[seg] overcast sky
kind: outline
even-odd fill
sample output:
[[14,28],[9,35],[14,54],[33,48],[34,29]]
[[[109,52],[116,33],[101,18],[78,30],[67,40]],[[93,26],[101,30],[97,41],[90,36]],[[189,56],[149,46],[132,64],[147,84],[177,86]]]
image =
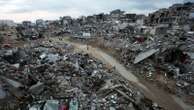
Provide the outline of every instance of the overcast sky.
[[[119,9],[123,10],[127,12],[142,14],[147,14],[156,10],[160,8],[165,8],[175,3],[181,3],[186,0],[0,0],[0,19],[9,19],[13,20],[17,22],[21,22],[23,20],[33,20],[41,18],[42,19],[48,19],[50,20],[57,19],[61,16],[65,16],[68,15],[74,17],[78,17],[82,15],[88,15],[100,13],[102,12],[107,13],[115,9]],[[190,0],[190,1],[194,1],[194,0]]]

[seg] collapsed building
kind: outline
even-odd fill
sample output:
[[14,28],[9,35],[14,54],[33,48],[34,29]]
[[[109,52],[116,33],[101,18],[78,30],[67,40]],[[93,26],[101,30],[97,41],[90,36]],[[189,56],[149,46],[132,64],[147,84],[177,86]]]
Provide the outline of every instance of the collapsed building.
[[[141,75],[145,78],[152,81],[157,81],[158,76],[164,77],[171,81],[175,82],[173,86],[175,88],[170,88],[167,81],[163,81],[171,93],[175,94],[181,97],[187,96],[192,98],[194,95],[194,74],[193,64],[194,55],[193,44],[194,28],[193,22],[194,14],[193,13],[194,3],[186,3],[184,4],[176,4],[166,9],[161,9],[151,14],[147,17],[143,15],[139,15],[131,13],[126,13],[120,10],[115,10],[107,14],[102,13],[95,15],[87,16],[83,16],[77,19],[74,19],[68,16],[61,17],[59,20],[49,21],[37,20],[36,24],[26,21],[17,27],[18,33],[29,38],[34,38],[34,36],[40,36],[41,30],[46,30],[45,36],[51,37],[58,36],[70,36],[73,38],[86,42],[93,38],[96,44],[97,43],[96,39],[101,38],[101,43],[105,48],[109,48],[116,50],[118,60],[122,62],[127,67],[133,69],[134,73]],[[114,84],[109,88],[105,90],[109,93],[101,94],[102,91],[98,87],[110,82],[109,79],[117,79],[115,74],[112,71],[113,76],[108,76],[108,70],[102,68],[100,63],[87,55],[79,54],[69,54],[55,51],[62,50],[55,47],[43,49],[45,51],[39,51],[43,48],[38,46],[35,50],[31,49],[32,53],[25,53],[29,56],[32,56],[32,60],[26,61],[32,66],[18,68],[18,65],[19,59],[13,59],[12,53],[16,50],[5,52],[7,55],[2,54],[2,59],[6,61],[2,61],[2,71],[3,76],[2,80],[8,82],[16,80],[16,82],[25,83],[20,78],[30,80],[26,83],[36,82],[32,84],[21,86],[28,90],[35,101],[28,102],[29,108],[33,109],[42,105],[46,108],[48,104],[54,103],[59,107],[60,98],[55,96],[67,96],[61,100],[66,105],[70,105],[77,110],[78,104],[80,109],[87,109],[89,108],[93,110],[98,109],[110,110],[131,108],[136,109],[144,109],[142,106],[146,106],[142,102],[136,103],[134,97],[128,97],[130,93],[126,88],[131,88],[125,85],[119,86],[121,82],[126,82],[122,79],[118,78],[120,81],[114,80],[113,82],[119,82]],[[17,67],[17,68],[9,71],[23,72],[24,76],[18,76],[10,80],[11,76],[3,74],[9,72],[8,67],[12,66]],[[42,94],[34,95],[31,91],[38,86],[42,86],[47,89]],[[45,81],[49,79],[55,83],[49,87],[50,82]],[[148,109],[153,109],[152,104],[148,104]],[[57,93],[52,95],[48,90],[56,92]],[[30,75],[25,72],[26,71],[32,71]],[[60,86],[61,82],[67,89]],[[119,89],[114,89],[115,85],[117,85]],[[33,79],[30,79],[32,76],[37,76]],[[22,102],[22,105],[26,106],[26,103]],[[96,80],[98,80],[104,83],[102,84]],[[53,97],[48,97],[47,93]],[[159,109],[161,107],[156,107],[154,109]],[[93,91],[94,96],[90,95]],[[47,52],[53,50],[56,52]],[[92,71],[92,68],[98,72]],[[50,68],[54,68],[54,70],[48,69]],[[61,73],[65,71],[65,75]],[[82,102],[86,100],[86,104]],[[75,103],[74,107],[71,103]],[[140,108],[139,104],[143,104]],[[63,99],[68,99],[65,102]],[[40,76],[38,72],[42,73]],[[42,79],[40,78],[43,73]],[[13,83],[19,85],[19,83]],[[45,70],[46,67],[48,71]],[[101,71],[99,72],[99,67]],[[36,102],[35,104],[31,102]]]
[[163,26],[164,24],[167,26],[163,28],[169,29],[174,28],[178,26],[183,30],[188,31],[192,31],[193,29],[193,15],[192,17],[194,10],[194,3],[192,3],[188,2],[190,3],[179,4],[175,4],[170,7],[167,9],[161,9],[149,15],[146,19],[146,25],[153,26],[158,26],[162,24]]
[[145,97],[138,89],[123,78],[113,69],[107,69],[106,66],[96,59],[93,58],[87,54],[79,53],[74,53],[72,45],[62,44],[55,44],[55,46],[48,44],[41,43],[41,45],[36,43],[26,47],[5,49],[3,47],[0,51],[0,109],[7,110],[122,110],[164,110],[155,103]]
[[179,24],[188,24],[188,20],[192,17],[193,10],[194,8],[194,4],[192,3],[186,3],[184,4],[175,4],[167,9],[161,9],[151,14],[150,13],[147,20],[147,24],[153,25],[160,24],[169,24],[173,25],[174,23],[174,25],[178,23]]
[[[180,93],[183,97],[186,96],[193,96],[193,81],[194,76],[192,66],[193,68],[193,39],[193,7],[193,3],[187,3],[183,4],[176,4],[172,6],[167,9],[161,9],[151,14],[147,17],[141,15],[131,14],[127,14],[120,10],[115,10],[107,14],[102,14],[85,17],[82,17],[76,20],[73,20],[72,30],[73,34],[80,33],[78,38],[87,40],[92,37],[96,38],[103,37],[102,44],[105,47],[111,48],[118,51],[118,59],[123,63],[129,68],[132,66],[136,74],[137,73],[142,74],[151,79],[157,74],[161,74],[165,77],[171,80],[175,81],[175,86],[171,92],[172,92],[180,96]],[[76,26],[76,29],[73,27]]]
[[35,21],[37,22],[35,23],[30,22],[32,21],[23,21],[22,24],[18,24],[16,28],[18,36],[18,38],[32,40],[38,39],[43,37],[44,33],[48,28],[48,25],[45,23],[47,22],[41,19],[39,19]]
[[[103,13],[95,15],[84,17],[84,16],[77,19],[72,19],[72,18],[67,16],[61,17],[59,21],[61,25],[63,28],[64,33],[68,33],[67,32],[81,38],[88,37],[88,36],[93,37],[101,37],[99,36],[105,37],[109,36],[110,37],[114,37],[114,35],[121,36],[125,36],[125,38],[127,34],[132,34],[134,33],[134,29],[133,28],[137,21],[139,26],[144,24],[143,22],[145,18],[145,16],[144,15],[140,15],[125,13],[125,12],[118,9],[113,11],[109,13],[111,14],[105,14]],[[126,34],[121,34],[124,32]]]

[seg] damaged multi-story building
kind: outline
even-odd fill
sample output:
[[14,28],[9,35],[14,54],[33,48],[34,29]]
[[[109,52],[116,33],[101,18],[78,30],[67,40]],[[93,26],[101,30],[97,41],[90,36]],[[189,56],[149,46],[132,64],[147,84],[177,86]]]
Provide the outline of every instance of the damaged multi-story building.
[[158,26],[159,29],[165,31],[166,31],[170,28],[174,28],[173,29],[178,27],[179,28],[186,31],[190,31],[193,30],[193,19],[194,7],[194,3],[193,3],[187,2],[189,3],[179,4],[175,4],[168,8],[159,9],[159,10],[153,13],[149,14],[149,15],[146,20],[146,24],[150,26]]

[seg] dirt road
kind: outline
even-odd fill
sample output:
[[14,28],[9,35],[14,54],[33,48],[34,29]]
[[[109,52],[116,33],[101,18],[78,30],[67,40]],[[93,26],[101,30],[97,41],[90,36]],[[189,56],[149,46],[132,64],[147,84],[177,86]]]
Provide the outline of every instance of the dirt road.
[[122,76],[131,82],[135,83],[136,84],[148,92],[150,91],[142,84],[140,82],[136,76],[132,74],[132,72],[128,70],[115,59],[111,56],[107,54],[101,50],[100,49],[89,46],[87,48],[87,45],[80,44],[74,43],[70,43],[73,45],[78,49],[79,52],[80,50],[85,52],[95,57],[100,60],[105,64],[108,64],[115,68]]
[[194,109],[187,106],[183,104],[185,103],[175,100],[175,99],[172,95],[162,90],[161,90],[153,85],[145,81],[139,81],[139,80],[136,76],[132,74],[132,72],[128,70],[114,58],[101,50],[100,49],[85,45],[86,44],[82,44],[66,41],[68,40],[64,40],[52,39],[52,41],[60,43],[67,43],[72,45],[76,47],[75,50],[78,51],[82,51],[89,54],[98,59],[102,61],[103,63],[108,64],[115,68],[118,72],[119,73],[125,78],[131,82],[136,84],[143,92],[145,96],[151,99],[155,102],[156,102],[163,107],[168,110],[192,110]]
[[132,72],[128,70],[121,64],[115,59],[111,56],[101,50],[100,49],[89,46],[82,44],[70,42],[66,40],[51,39],[53,40],[51,41],[58,42],[62,42],[70,44],[76,47],[75,50],[78,51],[85,51],[83,52],[87,53],[100,60],[105,64],[108,64],[115,68],[122,76],[131,82],[135,83],[136,84],[148,92],[150,91],[147,88],[147,87],[140,83],[140,82],[136,76],[132,74]]

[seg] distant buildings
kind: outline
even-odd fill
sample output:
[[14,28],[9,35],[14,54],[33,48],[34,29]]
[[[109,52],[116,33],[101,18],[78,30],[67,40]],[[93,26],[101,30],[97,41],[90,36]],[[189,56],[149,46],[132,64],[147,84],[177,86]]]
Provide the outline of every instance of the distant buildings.
[[6,26],[13,27],[18,25],[13,21],[11,20],[0,20],[0,26]]
[[194,7],[194,3],[187,3],[183,4],[175,4],[170,7],[167,9],[161,9],[151,14],[150,13],[146,21],[147,26],[148,25],[152,25],[165,24],[174,25],[172,24],[177,25],[175,24],[180,25],[187,24],[189,23],[189,19],[193,17]]
[[41,19],[37,19],[36,22],[37,29],[38,28],[42,29],[40,28],[46,28],[47,26],[46,21],[45,21]]

